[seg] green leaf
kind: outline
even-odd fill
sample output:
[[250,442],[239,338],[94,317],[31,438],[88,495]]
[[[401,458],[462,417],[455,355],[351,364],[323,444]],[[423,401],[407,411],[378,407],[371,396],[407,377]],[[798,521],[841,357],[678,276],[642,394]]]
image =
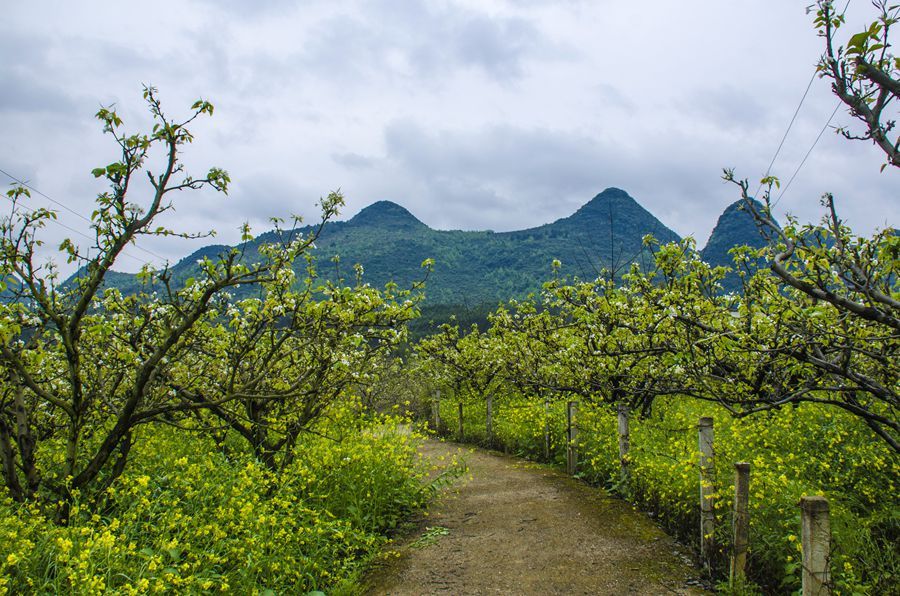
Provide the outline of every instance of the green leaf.
[[870,34],[867,30],[853,35],[849,40],[847,46],[847,54],[861,54],[869,38]]

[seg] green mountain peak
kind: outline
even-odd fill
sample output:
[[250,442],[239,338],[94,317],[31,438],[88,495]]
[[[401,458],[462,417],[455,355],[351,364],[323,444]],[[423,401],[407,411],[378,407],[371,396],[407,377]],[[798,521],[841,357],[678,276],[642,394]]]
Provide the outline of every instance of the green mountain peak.
[[[364,281],[378,288],[391,280],[406,288],[425,275],[420,265],[426,259],[434,259],[434,269],[425,288],[429,306],[493,304],[540,290],[542,283],[552,275],[551,263],[556,259],[562,263],[561,274],[592,280],[601,274],[619,277],[634,263],[649,268],[654,257],[641,240],[650,233],[661,243],[676,241],[680,238],[622,189],[608,187],[566,218],[530,229],[498,233],[483,231],[436,230],[428,227],[405,208],[390,201],[379,201],[362,209],[351,219],[326,224],[316,242],[314,253],[318,261],[318,273],[324,279],[351,281],[355,278],[354,264],[360,263],[365,270]],[[751,232],[756,233],[750,216],[733,205],[723,215],[703,254],[710,259],[737,244],[752,241]],[[229,249],[223,245],[202,247],[170,268],[177,284],[197,274],[196,261],[204,257],[214,258]],[[278,233],[271,230],[246,243],[246,259],[258,258],[258,248],[262,243],[276,241]],[[132,275],[117,274],[107,279],[107,283],[128,291],[138,291],[139,285]],[[737,228],[743,233],[735,235],[726,232]],[[236,293],[253,291],[242,287]],[[297,263],[298,271],[306,262]]]
[[382,200],[365,207],[346,223],[353,227],[366,226],[414,228],[427,227],[410,212],[405,208],[398,204],[390,201]]
[[553,225],[560,224],[566,222],[592,223],[605,228],[611,227],[618,228],[623,226],[628,227],[633,223],[644,224],[651,221],[661,229],[666,227],[625,191],[611,186],[598,194],[580,208],[572,215],[557,221]]
[[[733,257],[727,252],[735,246],[746,245],[756,249],[765,245],[766,241],[761,234],[751,214],[747,209],[742,200],[738,200],[728,206],[719,217],[705,246],[701,251],[701,258],[712,266],[725,266],[734,268]],[[722,282],[726,290],[735,291],[740,288],[740,280],[737,274],[733,270]],[[754,204],[757,209],[763,209],[763,205],[754,199]],[[757,266],[764,265],[760,261]]]

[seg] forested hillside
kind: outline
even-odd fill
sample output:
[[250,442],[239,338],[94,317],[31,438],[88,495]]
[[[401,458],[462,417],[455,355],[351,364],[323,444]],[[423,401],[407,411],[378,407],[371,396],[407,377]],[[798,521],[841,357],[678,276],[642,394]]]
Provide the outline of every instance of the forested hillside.
[[[553,260],[561,261],[560,274],[592,280],[605,271],[619,278],[635,261],[644,268],[653,260],[642,239],[649,234],[661,243],[676,241],[680,238],[623,190],[608,187],[570,216],[535,228],[509,232],[441,230],[431,229],[400,205],[383,200],[366,207],[349,220],[327,223],[317,241],[315,251],[317,273],[322,279],[354,281],[356,264],[362,265],[363,281],[379,288],[392,281],[405,288],[423,277],[421,262],[432,258],[435,266],[425,289],[428,310],[442,311],[442,307],[454,306],[454,312],[496,307],[497,303],[538,291],[550,274]],[[739,244],[761,245],[762,241],[750,216],[733,205],[724,212],[702,255],[714,265],[731,265],[728,249]],[[205,257],[214,258],[229,247],[211,244],[191,254],[172,267],[173,278],[180,281],[197,275],[197,262]],[[277,239],[279,232],[265,232],[247,244],[246,261],[257,259],[259,246]],[[118,273],[108,282],[126,291],[137,291],[138,279]],[[728,288],[733,288],[736,278],[728,278]],[[295,263],[298,272],[306,263]]]
[[[821,45],[818,63],[805,56],[813,118],[801,114],[806,92],[784,131],[784,92],[801,71],[781,68],[779,2],[758,11],[676,5],[631,10],[508,2],[485,11],[473,3],[391,3],[391,7],[280,6],[257,28],[259,6],[226,16],[235,7],[117,6],[117,11],[43,10],[11,2],[7,37],[20,51],[5,71],[0,174],[12,179],[0,227],[0,594],[357,594],[512,593],[782,595],[900,595],[900,242],[893,210],[900,167],[900,64],[888,34],[900,21],[900,5],[875,0],[860,32],[858,7],[819,0],[806,9]],[[337,183],[359,195],[430,201],[459,226],[509,228],[570,196],[611,175],[682,223],[730,202],[702,250],[693,237],[681,239],[625,191],[608,187],[567,217],[533,228],[509,232],[434,230],[401,205],[382,200],[339,222],[346,200],[339,189],[320,196],[317,220],[282,222],[255,238],[245,224],[238,245],[206,245],[170,267],[146,264],[136,275],[116,270],[133,247],[181,256],[166,240],[198,238],[192,230],[308,209],[302,198]],[[78,80],[102,72],[104,84],[146,70],[171,84],[178,109],[168,111],[154,86],[143,86],[144,117],[110,93],[95,115],[109,149],[97,150],[63,97],[88,98]],[[826,148],[822,160],[806,160],[830,126],[845,140],[872,144],[880,162],[856,167],[856,156]],[[813,84],[823,77],[840,102],[810,147],[793,144],[823,122]],[[185,102],[186,93],[209,84],[225,94],[223,126],[210,135],[202,122],[216,111],[206,98]],[[690,63],[698,53],[714,60],[662,83],[650,67]],[[142,53],[112,65],[100,55],[117,49],[116,32]],[[90,205],[75,198],[87,189],[82,158],[91,160],[90,176],[103,188]],[[641,85],[610,68],[625,45]],[[723,158],[722,179],[712,191],[690,172],[709,172]],[[236,182],[202,152],[205,142],[235,167]],[[789,216],[778,222],[772,213],[794,180]],[[203,192],[233,196],[228,207],[207,204]],[[793,211],[800,201],[819,200],[821,213]],[[369,583],[370,573],[381,570],[401,583]],[[859,234],[860,213],[877,227]],[[760,78],[744,80],[750,57]],[[417,33],[405,55],[397,41]]]
[[[733,258],[729,251],[736,246],[746,245],[755,248],[759,248],[765,245],[765,241],[757,225],[741,201],[736,201],[727,207],[720,217],[701,253],[702,259],[713,266],[725,266],[734,268]],[[736,291],[740,289],[740,279],[735,269],[723,279],[722,284],[725,289],[731,291]],[[762,210],[762,205],[755,201],[757,208]],[[754,264],[759,267],[762,262],[758,261]]]

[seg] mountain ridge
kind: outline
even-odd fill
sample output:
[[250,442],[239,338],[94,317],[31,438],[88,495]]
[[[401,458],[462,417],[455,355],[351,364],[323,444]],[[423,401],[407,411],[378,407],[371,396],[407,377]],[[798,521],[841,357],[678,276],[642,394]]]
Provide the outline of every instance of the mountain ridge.
[[[366,272],[363,280],[378,288],[391,281],[406,288],[423,277],[421,263],[430,257],[436,266],[425,289],[429,304],[469,305],[495,304],[536,292],[551,274],[551,263],[556,259],[562,262],[561,274],[594,279],[604,270],[618,277],[634,263],[648,267],[652,258],[643,243],[644,236],[652,233],[661,244],[681,239],[623,189],[611,187],[599,193],[570,215],[536,227],[505,232],[445,230],[432,229],[398,203],[382,200],[365,207],[349,219],[327,223],[317,238],[315,252],[320,278],[334,281],[354,279],[353,264],[360,263]],[[208,245],[195,251],[169,268],[176,282],[196,275],[196,261],[205,256],[213,256],[228,248],[223,245]],[[241,246],[250,261],[256,259],[260,244],[278,239],[274,230],[265,232]],[[128,281],[125,274],[117,274],[112,284],[129,293],[139,289],[136,279]],[[304,274],[300,270],[306,263],[297,263],[298,274]],[[314,230],[311,225],[302,231]]]
[[[726,291],[739,291],[741,283],[739,274],[734,270],[734,262],[728,251],[737,246],[746,245],[756,249],[764,246],[765,241],[753,217],[747,210],[742,199],[729,204],[719,217],[706,243],[700,253],[701,259],[713,266],[724,266],[731,267],[732,271],[728,273],[722,283],[723,287]],[[757,268],[764,266],[764,260],[758,260],[751,265]],[[756,209],[763,210],[763,205],[754,199],[753,202]]]
[[382,225],[389,225],[411,227],[428,227],[407,209],[397,203],[387,200],[380,200],[365,207],[345,223],[349,225],[361,226]]

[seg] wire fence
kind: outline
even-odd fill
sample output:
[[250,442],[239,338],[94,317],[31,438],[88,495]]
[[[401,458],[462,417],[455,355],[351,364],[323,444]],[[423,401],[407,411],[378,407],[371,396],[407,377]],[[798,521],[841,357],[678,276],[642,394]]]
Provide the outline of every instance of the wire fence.
[[[490,407],[480,404],[474,416],[467,419],[473,404],[450,400],[455,411],[450,417],[441,418],[441,400],[435,400],[433,410],[435,431],[463,442],[478,443],[486,447],[510,449],[495,433],[503,425],[502,412],[532,408],[535,413],[529,435],[542,440],[543,453],[545,461],[558,462],[563,459],[568,475],[583,477],[583,462],[579,461],[580,450],[591,443],[618,444],[618,478],[612,486],[624,497],[632,496],[633,470],[636,455],[642,454],[670,461],[682,470],[692,470],[696,475],[698,501],[696,507],[699,519],[696,536],[700,562],[711,577],[715,567],[726,568],[730,582],[741,582],[746,576],[749,551],[750,497],[749,483],[751,463],[737,462],[725,467],[734,470],[734,484],[722,483],[723,462],[716,462],[713,418],[699,418],[696,425],[674,427],[643,420],[638,437],[646,437],[648,432],[682,438],[674,445],[685,446],[696,440],[697,449],[684,454],[665,453],[636,441],[632,432],[627,408],[618,408],[618,425],[616,430],[602,429],[596,424],[598,411],[593,407],[579,413],[579,402],[565,402],[563,412],[558,411],[560,404],[536,403],[509,405],[499,408],[493,402]],[[803,593],[828,594],[831,587],[829,565],[831,558],[828,501],[819,495],[801,498],[800,507]],[[726,488],[734,489],[730,510],[723,520],[717,500]],[[720,543],[724,535],[728,536],[725,544]]]

